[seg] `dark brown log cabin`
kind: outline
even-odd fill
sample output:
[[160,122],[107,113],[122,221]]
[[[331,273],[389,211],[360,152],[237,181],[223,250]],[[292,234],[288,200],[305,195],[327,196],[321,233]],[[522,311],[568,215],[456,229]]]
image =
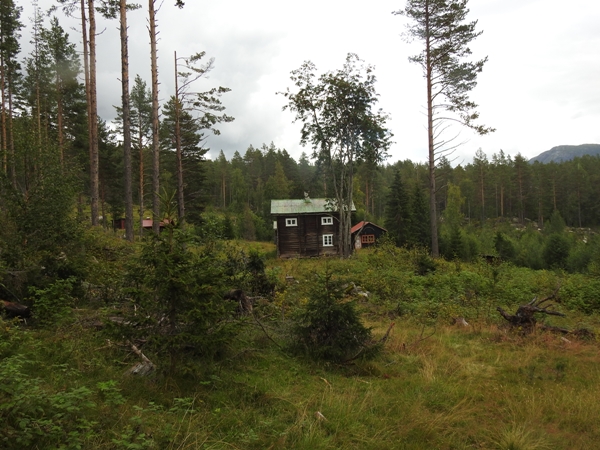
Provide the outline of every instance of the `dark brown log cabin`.
[[351,230],[352,241],[354,249],[366,248],[375,245],[378,239],[387,232],[387,230],[371,222],[362,221],[352,227]]
[[331,200],[320,198],[311,200],[308,196],[303,199],[271,200],[271,213],[274,217],[274,224],[278,257],[283,258],[306,257],[313,257],[338,254],[339,214],[332,205]]

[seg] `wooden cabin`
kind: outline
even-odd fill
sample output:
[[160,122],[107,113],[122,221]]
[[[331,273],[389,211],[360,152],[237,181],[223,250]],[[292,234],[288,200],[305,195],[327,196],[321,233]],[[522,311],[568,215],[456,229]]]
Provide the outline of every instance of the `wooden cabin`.
[[125,222],[125,218],[119,218],[117,219],[113,219],[113,230],[125,230],[126,226]]
[[[124,218],[113,219],[113,228],[116,232],[116,230],[126,230],[126,219]],[[143,229],[152,231],[153,219],[147,218],[142,220],[142,225]],[[159,225],[161,232],[169,222],[166,220],[162,220]]]
[[[142,220],[142,229],[152,231],[153,227],[153,220],[149,218],[147,218]],[[169,220],[165,219],[159,223],[159,231],[162,232],[169,223]],[[170,224],[173,224],[172,220]]]
[[352,242],[355,249],[366,248],[374,245],[381,236],[387,232],[387,230],[371,222],[361,221],[352,227],[351,230]]
[[[339,251],[338,247],[339,237],[339,214],[335,205],[332,200],[323,198],[311,199],[306,195],[304,199],[271,200],[271,213],[274,217],[274,225],[278,258],[315,257],[326,255],[337,255]],[[352,204],[352,211],[356,210]]]

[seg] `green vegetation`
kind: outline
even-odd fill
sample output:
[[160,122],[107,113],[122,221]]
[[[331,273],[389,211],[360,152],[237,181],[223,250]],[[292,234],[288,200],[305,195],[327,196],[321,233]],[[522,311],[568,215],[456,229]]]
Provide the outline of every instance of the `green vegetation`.
[[[202,246],[174,229],[125,252],[122,240],[109,240],[105,234],[85,234],[90,250],[100,247],[107,257],[97,266],[92,286],[71,277],[32,291],[34,318],[27,324],[4,320],[0,321],[0,441],[5,448],[159,449],[168,448],[246,449],[283,448],[429,449],[481,448],[498,449],[592,449],[598,439],[600,373],[596,339],[542,332],[526,335],[507,329],[495,309],[498,305],[511,312],[534,297],[549,295],[560,284],[557,308],[568,317],[539,317],[547,325],[598,331],[600,287],[594,276],[523,268],[504,262],[493,263],[431,260],[423,250],[399,248],[389,241],[347,259],[276,260],[266,256],[274,253],[272,245],[217,240]],[[216,299],[225,287],[242,287],[254,300],[253,315],[239,315],[234,305]],[[133,342],[157,367],[148,376],[130,375],[128,370],[142,360],[131,348]],[[450,325],[455,317],[464,317],[470,326]],[[377,345],[393,321],[395,325],[384,344]]]
[[[205,161],[204,133],[233,118],[222,114],[221,87],[195,95],[190,109],[179,110],[186,88],[165,103],[161,123],[151,121],[158,97],[136,76],[131,97],[132,160],[125,156],[126,107],[117,111],[116,127],[95,122],[93,88],[85,94],[80,56],[55,17],[47,24],[39,9],[33,14],[32,54],[19,58],[20,8],[9,0],[1,2],[2,131],[0,135],[0,314],[0,367],[0,448],[13,449],[501,449],[590,449],[600,439],[600,377],[597,335],[600,323],[600,216],[596,188],[600,182],[600,158],[586,156],[558,164],[530,164],[520,155],[493,154],[490,161],[481,149],[470,164],[452,166],[436,143],[435,167],[408,161],[382,162],[390,140],[385,114],[371,109],[376,102],[374,69],[351,53],[342,70],[316,77],[311,62],[291,74],[299,92],[287,92],[288,106],[304,124],[301,141],[313,145],[313,161],[304,154],[297,160],[274,143]],[[303,197],[304,193],[356,204],[356,216],[344,216],[345,259],[277,260],[270,200]],[[455,54],[440,47],[441,92],[451,86],[450,107],[466,122],[478,119],[466,97],[484,61],[456,65],[469,50],[462,45],[478,35],[471,22]],[[376,246],[350,255],[350,225],[360,220],[373,221],[390,228]],[[509,329],[507,319],[534,297],[559,313],[535,318],[540,327]],[[446,25],[464,19],[466,1],[452,1],[456,14],[439,22],[446,39],[457,31]],[[137,208],[135,240],[128,220],[127,240],[109,219],[131,218],[132,202]],[[413,0],[404,12],[417,21],[422,2]],[[144,221],[153,214],[155,233],[144,230]],[[193,73],[207,73],[213,60],[201,69],[188,67]],[[7,317],[27,310],[27,319]],[[420,34],[418,23],[408,32]]]

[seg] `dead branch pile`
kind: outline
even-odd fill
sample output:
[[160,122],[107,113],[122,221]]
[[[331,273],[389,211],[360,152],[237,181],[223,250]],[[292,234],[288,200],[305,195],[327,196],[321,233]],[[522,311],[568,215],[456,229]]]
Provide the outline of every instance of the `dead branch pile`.
[[[553,309],[554,304],[548,302],[556,298],[559,288],[557,287],[553,294],[539,301],[536,296],[532,301],[519,307],[514,315],[509,314],[501,308],[497,306],[497,310],[509,323],[511,328],[516,329],[523,333],[527,334],[533,332],[537,324],[536,314],[541,314],[565,317],[565,314]],[[589,329],[581,328],[570,330],[565,328],[547,325],[541,325],[539,328],[544,331],[548,331],[563,334],[568,334],[583,339],[595,339],[595,333]]]
[[514,315],[509,314],[500,307],[497,307],[497,311],[501,314],[503,318],[509,322],[511,328],[516,328],[525,333],[531,333],[535,328],[537,323],[536,314],[541,314],[565,317],[563,313],[553,310],[554,304],[552,303],[546,303],[555,298],[558,292],[558,287],[552,295],[540,300],[536,297],[530,302],[519,307]]

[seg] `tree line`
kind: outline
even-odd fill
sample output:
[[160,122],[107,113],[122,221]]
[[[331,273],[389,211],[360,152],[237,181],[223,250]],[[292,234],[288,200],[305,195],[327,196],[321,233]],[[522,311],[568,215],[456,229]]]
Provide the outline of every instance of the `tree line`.
[[[448,140],[436,140],[425,164],[409,161],[385,162],[391,135],[385,126],[386,114],[371,109],[376,101],[374,69],[350,53],[343,68],[317,77],[313,63],[306,62],[290,76],[297,89],[283,93],[288,102],[286,106],[304,124],[300,140],[313,149],[296,160],[273,144],[237,151],[228,160],[222,151],[214,160],[206,159],[208,133],[219,134],[219,124],[234,120],[224,112],[222,97],[230,90],[221,86],[197,93],[192,83],[212,70],[213,61],[203,53],[181,58],[173,55],[177,88],[164,104],[158,121],[154,78],[150,87],[139,74],[134,77],[131,88],[123,87],[123,104],[116,109],[112,124],[93,117],[93,88],[91,58],[94,13],[121,19],[122,43],[126,40],[126,13],[134,7],[122,1],[81,2],[62,0],[58,2],[66,14],[82,13],[84,37],[83,57],[55,15],[49,19],[36,6],[32,24],[32,53],[20,59],[21,8],[11,0],[0,2],[0,86],[1,90],[0,135],[4,198],[31,214],[34,197],[47,198],[42,188],[57,176],[56,184],[69,184],[72,200],[80,218],[109,227],[111,219],[125,217],[134,225],[133,204],[138,235],[143,233],[143,218],[152,217],[154,229],[163,218],[160,202],[176,201],[178,221],[199,225],[207,222],[207,210],[226,225],[227,235],[266,240],[273,238],[269,200],[280,198],[302,198],[305,191],[313,197],[336,198],[341,205],[353,203],[359,208],[354,220],[369,219],[388,227],[397,243],[436,246],[438,221],[442,220],[454,192],[465,224],[482,224],[491,219],[507,219],[521,224],[534,223],[541,228],[553,212],[558,210],[568,226],[591,227],[600,223],[600,212],[594,196],[597,158],[587,157],[558,164],[529,164],[521,154],[511,157],[500,150],[489,157],[480,149],[471,163],[453,165],[446,155]],[[478,36],[474,22],[466,24],[463,37],[447,34],[443,20],[436,42],[450,44],[458,39],[453,49],[433,48],[411,59],[427,68],[426,58],[434,57],[430,64],[440,63],[438,80],[453,78],[441,84],[435,98],[455,95],[453,109],[466,125],[485,133],[493,130],[472,125],[477,116],[467,96],[485,60],[464,67],[459,60],[470,52],[464,46]],[[416,22],[409,32],[418,39],[424,36],[418,8],[425,8],[431,22],[442,19],[444,4],[410,2],[401,14]],[[466,2],[457,2],[456,14],[445,17],[452,23],[461,23],[467,14]],[[467,78],[447,95],[444,90],[461,81],[457,69]],[[127,74],[126,48],[122,48],[123,74]],[[69,214],[65,208],[53,216]],[[147,12],[155,13],[152,0]],[[429,218],[422,211],[428,203]]]
[[[555,211],[559,211],[569,227],[597,227],[600,223],[600,207],[595,196],[595,187],[599,181],[600,157],[588,156],[558,163],[531,163],[519,153],[514,158],[501,150],[488,157],[480,148],[471,163],[452,165],[447,158],[442,158],[437,168],[438,189],[434,197],[441,217],[447,209],[452,185],[462,198],[459,209],[464,218],[461,223],[481,226],[490,221],[504,220],[520,225],[532,224],[541,229]],[[272,144],[257,148],[250,145],[244,154],[237,152],[228,160],[222,151],[216,159],[204,161],[206,205],[215,210],[238,212],[248,208],[255,214],[267,219],[271,199],[302,198],[305,191],[313,197],[331,196],[323,166],[317,161],[311,161],[304,152],[296,162],[287,151]],[[354,200],[358,211],[355,220],[369,220],[383,225],[392,223],[390,216],[394,210],[408,211],[411,200],[416,197],[421,209],[428,205],[428,164],[406,160],[392,163],[371,164],[366,162],[357,165],[355,172]],[[427,224],[428,217],[420,216],[419,225]],[[397,213],[398,220],[411,214]]]

